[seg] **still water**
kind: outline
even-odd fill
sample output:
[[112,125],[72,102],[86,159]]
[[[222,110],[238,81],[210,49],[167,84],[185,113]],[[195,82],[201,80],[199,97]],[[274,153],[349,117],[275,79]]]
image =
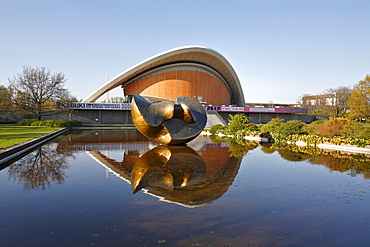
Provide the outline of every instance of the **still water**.
[[262,146],[251,143],[242,145],[225,143],[200,136],[186,147],[169,148],[155,145],[136,131],[74,131],[59,137],[28,154],[0,171],[0,246],[7,246],[370,246],[370,159],[362,155],[348,155],[336,152],[332,153],[284,147]]

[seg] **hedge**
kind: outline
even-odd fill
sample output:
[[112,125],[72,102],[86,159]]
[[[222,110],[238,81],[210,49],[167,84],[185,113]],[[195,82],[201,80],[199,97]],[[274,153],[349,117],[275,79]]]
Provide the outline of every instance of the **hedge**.
[[61,119],[47,120],[27,119],[23,119],[16,124],[18,125],[25,126],[29,126],[48,127],[75,127],[82,126],[82,122],[78,120],[67,120]]

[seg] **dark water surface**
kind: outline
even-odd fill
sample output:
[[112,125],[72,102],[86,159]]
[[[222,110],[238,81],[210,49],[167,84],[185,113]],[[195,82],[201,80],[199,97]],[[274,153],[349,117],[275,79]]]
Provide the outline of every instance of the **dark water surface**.
[[[208,138],[200,137],[190,143],[188,147],[158,147],[135,131],[76,131],[57,138],[0,171],[0,246],[370,246],[370,159],[361,155],[332,154],[253,145],[241,146],[222,143],[215,144]],[[243,157],[231,156],[242,153]]]

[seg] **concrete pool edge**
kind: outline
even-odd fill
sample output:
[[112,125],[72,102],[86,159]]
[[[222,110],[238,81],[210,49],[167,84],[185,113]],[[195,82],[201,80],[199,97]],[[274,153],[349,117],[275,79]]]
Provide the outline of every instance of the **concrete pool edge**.
[[1,165],[11,160],[16,158],[24,153],[25,153],[42,144],[52,139],[69,130],[69,128],[63,128],[52,132],[38,137],[25,142],[20,143],[5,149],[0,150],[0,165]]
[[41,136],[22,143],[17,144],[8,148],[2,149],[0,151],[0,167],[5,163],[10,161],[40,145],[56,137],[69,130],[94,130],[92,129],[99,130],[124,129],[131,130],[137,128],[133,126],[124,126],[120,127],[116,126],[108,127],[110,126],[106,126],[98,127],[100,126],[86,127],[75,127],[63,128],[47,134]]

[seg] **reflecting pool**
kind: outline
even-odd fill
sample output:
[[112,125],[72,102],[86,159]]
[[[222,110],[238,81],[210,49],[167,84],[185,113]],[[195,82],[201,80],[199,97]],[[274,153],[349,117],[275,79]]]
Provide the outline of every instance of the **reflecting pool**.
[[171,147],[159,146],[135,131],[109,130],[90,131],[81,130],[69,132],[36,149],[18,160],[0,170],[0,246],[368,246],[370,239],[370,158],[366,156],[295,147],[272,145],[261,146],[256,143],[228,143],[200,136],[185,147]]

